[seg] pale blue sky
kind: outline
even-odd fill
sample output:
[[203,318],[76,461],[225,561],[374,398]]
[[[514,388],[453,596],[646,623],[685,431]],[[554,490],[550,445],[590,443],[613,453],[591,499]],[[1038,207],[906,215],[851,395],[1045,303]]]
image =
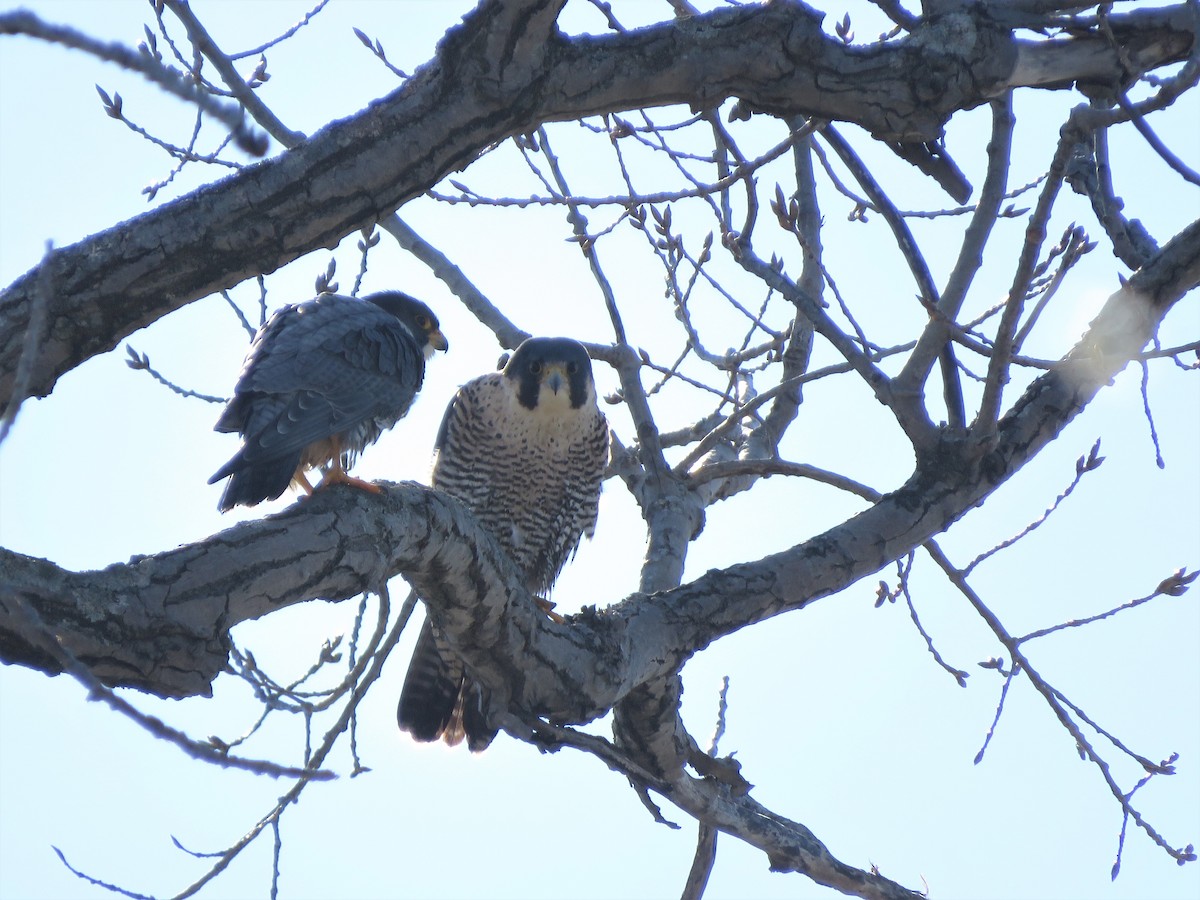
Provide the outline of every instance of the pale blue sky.
[[[718,642],[685,667],[684,718],[701,741],[710,733],[721,676],[732,678],[725,752],[735,752],[761,803],[810,827],[837,857],[945,898],[1194,898],[1200,894],[1200,864],[1181,868],[1131,827],[1120,879],[1108,879],[1121,823],[1119,806],[1027,683],[1017,682],[984,763],[971,763],[992,720],[1001,680],[975,663],[1003,652],[926,558],[919,558],[913,584],[923,622],[947,660],[973,673],[963,690],[932,661],[901,603],[873,609],[876,579]],[[667,805],[681,832],[654,824],[623,780],[595,760],[567,751],[547,756],[507,738],[480,756],[413,744],[395,730],[394,706],[416,628],[411,629],[359,714],[358,747],[369,774],[312,787],[283,821],[281,897],[677,897],[694,851],[695,826]],[[286,784],[196,763],[94,702],[77,683],[8,666],[0,671],[0,899],[105,896],[64,870],[50,845],[92,875],[140,892],[171,896],[204,870],[170,842],[209,852],[227,847],[267,811]],[[1062,438],[941,541],[959,565],[1023,527],[1053,501],[1097,436],[1107,459],[1035,536],[981,567],[971,582],[1014,633],[1092,614],[1145,594],[1177,567],[1200,568],[1200,380],[1164,361],[1153,365],[1150,392],[1167,469],[1156,469],[1135,368],[1123,373]],[[125,366],[123,346],[65,376],[48,399],[27,403],[0,454],[0,544],[80,570],[170,548],[280,508],[294,498],[220,517],[208,476],[234,451],[231,437],[212,433],[215,406],[178,398]],[[104,115],[92,84],[122,93],[129,117],[182,141],[193,113],[127,74],[52,46],[0,38],[0,285],[36,265],[47,238],[63,246],[147,209],[141,188],[170,171],[167,156]],[[1030,646],[1034,665],[1092,717],[1150,759],[1181,753],[1178,775],[1157,779],[1136,795],[1137,807],[1176,846],[1200,839],[1200,612],[1195,591]],[[445,252],[520,326],[598,341],[611,339],[602,302],[559,211],[472,210],[416,200],[401,216]],[[310,132],[394,88],[396,81],[353,37],[352,25],[383,41],[392,62],[409,71],[430,57],[441,34],[469,8],[466,2],[336,2],[270,58],[273,78],[261,94],[289,127]],[[364,456],[357,473],[369,478],[424,479],[437,422],[455,386],[491,367],[500,349],[437,280],[383,237],[363,289],[403,288],[436,307],[450,341],[409,417]],[[783,450],[789,458],[837,470],[886,491],[907,477],[912,456],[884,410],[855,382],[842,377],[813,384]],[[688,576],[792,545],[852,515],[862,504],[823,486],[777,478],[712,510],[689,560]],[[880,219],[848,225],[849,202],[824,189],[826,262],[849,301],[881,344],[911,338],[914,290]],[[206,394],[228,393],[245,350],[245,334],[218,296],[197,303],[128,339],[168,376]],[[644,527],[622,486],[607,485],[596,540],[585,546],[554,592],[562,609],[615,602],[635,588]],[[661,275],[630,228],[600,244],[633,340],[666,360],[678,342]],[[326,638],[349,630],[355,605],[312,603],[238,628],[234,638],[281,681],[304,671]],[[1112,138],[1119,192],[1160,241],[1196,215],[1198,195],[1125,132]],[[1068,349],[1117,283],[1118,268],[1102,245],[1069,278],[1027,350],[1054,356]],[[223,676],[212,699],[165,702],[129,693],[131,701],[194,736],[237,736],[257,713],[245,684]],[[762,853],[723,836],[708,898],[833,896],[800,876],[770,874]],[[306,3],[197,3],[194,10],[228,51],[251,46],[283,30],[306,10]],[[1059,121],[1076,96],[1020,95],[1014,185],[1032,180],[1046,168]],[[150,13],[144,3],[37,2],[37,13],[103,38],[135,44]],[[611,156],[569,124],[550,132],[579,191],[614,194]],[[267,896],[272,848],[267,834],[200,896]],[[522,195],[538,189],[504,149],[455,177],[486,193]],[[970,308],[985,309],[1006,290],[1021,221],[1003,223]],[[332,254],[322,250],[267,278],[271,307],[306,297]],[[950,149],[978,186],[988,114],[977,109],[951,128]],[[902,208],[944,208],[943,195],[896,163],[879,162],[881,173]],[[1196,167],[1196,96],[1153,124]],[[951,265],[957,222],[913,224],[939,281]],[[288,721],[246,748],[247,755],[298,761],[301,723]],[[1200,307],[1192,295],[1167,319],[1165,345],[1197,339]],[[681,393],[665,393],[654,408],[664,429],[686,424],[699,409]],[[1074,220],[1099,235],[1083,200],[1064,194],[1052,233]],[[666,4],[615,2],[625,22],[668,15]],[[225,173],[190,167],[156,203]],[[343,291],[354,282],[355,234],[335,252]],[[851,9],[861,37],[879,30],[858,2],[831,6],[830,20]],[[759,153],[783,135],[769,123],[745,139]],[[607,407],[614,429],[628,444],[632,431],[621,407]],[[603,27],[577,0],[569,27]],[[1138,773],[1106,747],[1122,786]],[[252,281],[232,292],[248,311],[257,301]],[[598,366],[601,393],[615,389],[614,374]],[[768,214],[756,239],[770,242]],[[349,772],[345,749],[333,764]]]

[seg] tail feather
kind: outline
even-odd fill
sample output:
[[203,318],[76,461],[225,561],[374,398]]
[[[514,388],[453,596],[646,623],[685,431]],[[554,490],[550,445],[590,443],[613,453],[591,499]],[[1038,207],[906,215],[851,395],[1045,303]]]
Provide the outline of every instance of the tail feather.
[[463,731],[466,737],[468,748],[474,754],[486,749],[497,735],[497,729],[490,724],[485,713],[488,707],[486,691],[477,683],[466,678],[462,691],[463,699],[461,705]]
[[236,456],[227,463],[208,480],[211,485],[225,477],[230,477],[218,505],[219,511],[226,512],[238,505],[252,506],[266,500],[276,499],[286,491],[299,465],[299,453],[295,459],[269,460],[247,465]]
[[481,687],[467,677],[463,665],[430,621],[426,619],[418,638],[403,686],[397,712],[399,727],[421,742],[431,742],[440,739],[452,747],[466,739],[470,751],[477,752],[487,748],[497,732],[486,721],[486,697]]
[[400,697],[397,713],[399,727],[421,742],[432,742],[442,737],[453,717],[463,679],[462,666],[456,659],[444,657],[438,646],[439,642],[431,622],[427,618],[419,634]]

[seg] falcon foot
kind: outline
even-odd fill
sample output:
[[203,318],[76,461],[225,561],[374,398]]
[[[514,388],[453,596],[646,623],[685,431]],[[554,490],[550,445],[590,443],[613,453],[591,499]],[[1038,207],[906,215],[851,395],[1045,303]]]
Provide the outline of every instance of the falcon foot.
[[293,476],[291,484],[295,487],[301,489],[306,495],[311,496],[314,490],[304,472],[304,467],[302,466],[296,470]]
[[538,597],[534,597],[535,602],[539,608],[543,610],[551,620],[559,624],[565,623],[566,619],[561,615],[553,611],[556,604],[544,598]]
[[326,473],[315,490],[323,489],[335,484],[343,484],[375,494],[383,494],[383,488],[379,485],[350,475],[337,469],[333,469]]

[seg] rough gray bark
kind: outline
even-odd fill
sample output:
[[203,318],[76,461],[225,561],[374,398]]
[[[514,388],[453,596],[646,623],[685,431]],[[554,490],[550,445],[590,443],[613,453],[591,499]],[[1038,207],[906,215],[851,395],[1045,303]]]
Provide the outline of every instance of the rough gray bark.
[[[93,573],[69,573],[49,563],[0,549],[0,658],[55,674],[62,664],[45,650],[48,629],[62,647],[106,683],[130,685],[165,696],[204,695],[225,664],[228,630],[234,624],[313,597],[345,599],[401,573],[440,614],[443,627],[482,683],[526,726],[538,730],[534,716],[561,723],[587,722],[617,705],[615,731],[624,754],[610,761],[700,820],[737,836],[766,853],[774,871],[800,871],[816,882],[863,898],[908,898],[919,895],[886,878],[837,861],[807,827],[766,810],[750,798],[732,760],[704,762],[677,718],[678,672],[692,653],[728,633],[836,592],[923,543],[985,498],[1049,442],[1144,345],[1169,309],[1200,281],[1200,223],[1193,223],[1113,296],[1086,336],[1060,364],[1035,381],[1000,424],[994,444],[982,447],[948,439],[922,459],[906,484],[845,524],[776,555],[711,573],[671,591],[633,596],[603,611],[586,611],[559,625],[546,619],[524,591],[512,565],[457,502],[416,484],[393,485],[381,496],[334,488],[266,519],[237,526],[199,543]],[[693,778],[682,769],[688,761],[707,777]]]
[[604,610],[581,613],[562,626],[544,618],[530,600],[510,612],[507,598],[524,593],[507,560],[459,503],[414,484],[394,485],[379,497],[352,490],[327,490],[277,515],[236,526],[204,541],[91,573],[76,573],[5,550],[0,551],[0,658],[54,673],[59,668],[37,649],[36,628],[19,601],[29,603],[69,650],[106,683],[132,686],[164,696],[204,695],[224,664],[228,628],[306,598],[344,599],[375,587],[391,576],[404,574],[427,602],[441,610],[443,626],[483,683],[521,712],[561,722],[584,722],[604,714],[638,686],[675,674],[690,656],[721,636],[832,594],[919,546],[987,497],[1057,435],[1147,342],[1168,310],[1200,281],[1200,223],[1193,223],[1115,293],[1075,350],[1032,384],[1001,422],[993,445],[977,447],[949,435],[922,459],[906,484],[851,520],[786,551],[705,575],[674,590],[633,596]]
[[[679,103],[705,108],[734,95],[758,110],[855,122],[890,143],[935,141],[952,112],[979,105],[1009,86],[1062,85],[1078,77],[1105,77],[1124,66],[1115,49],[1093,32],[1036,46],[1015,38],[1010,29],[1038,16],[987,5],[967,6],[920,23],[906,39],[865,48],[848,47],[821,32],[818,15],[801,4],[779,3],[719,11],[624,34],[568,39],[553,29],[560,2],[484,3],[444,39],[435,58],[401,88],[355,116],[333,123],[288,152],[56,252],[0,294],[0,400],[7,406],[41,269],[47,268],[51,286],[48,334],[32,370],[29,395],[46,396],[60,375],[117,344],[130,333],[185,304],[283,265],[380,220],[448,174],[469,164],[484,147],[547,122],[607,111]],[[1111,16],[1109,22],[1144,68],[1181,58],[1192,44],[1196,28],[1185,5]]]
[[[921,546],[985,499],[1052,440],[1149,341],[1168,310],[1200,282],[1200,222],[1187,227],[1158,251],[1151,248],[1078,345],[1000,414],[1011,336],[999,326],[979,420],[938,429],[924,403],[929,374],[979,264],[977,259],[1004,194],[1012,112],[996,95],[1018,85],[1060,87],[1082,78],[1104,93],[1144,70],[1187,56],[1196,34],[1189,6],[1108,16],[1107,36],[1090,26],[1041,44],[1019,40],[1011,33],[1064,4],[930,2],[908,37],[862,49],[826,37],[812,11],[792,2],[730,9],[606,37],[568,38],[554,30],[561,0],[485,2],[442,42],[437,56],[400,90],[270,160],[54,254],[0,295],[0,396],[9,404],[31,310],[44,297],[49,306],[50,335],[34,360],[30,391],[44,396],[62,374],[146,324],[204,295],[280,266],[385,217],[493,143],[550,121],[674,102],[707,108],[730,96],[775,115],[837,119],[862,125],[906,158],[918,159],[953,112],[993,101],[994,150],[977,219],[981,234],[964,242],[964,272],[943,293],[945,321],[929,324],[901,377],[889,380],[846,331],[821,312],[819,267],[807,264],[798,285],[752,254],[748,238],[723,233],[733,257],[793,303],[798,314],[787,346],[788,377],[803,375],[814,331],[842,353],[912,440],[917,466],[903,485],[862,512],[835,528],[776,554],[716,571],[680,586],[689,547],[714,499],[753,484],[761,473],[734,467],[735,478],[711,477],[716,466],[750,462],[769,463],[801,397],[781,391],[743,458],[720,430],[695,434],[695,458],[673,467],[666,462],[634,349],[624,344],[588,348],[618,372],[638,442],[616,466],[646,516],[649,540],[639,593],[614,603],[608,595],[562,625],[545,619],[496,547],[458,503],[417,484],[393,484],[380,496],[338,488],[187,546],[93,572],[78,572],[0,549],[0,660],[54,674],[77,661],[103,682],[170,697],[206,695],[226,665],[231,627],[313,597],[342,601],[403,575],[436,612],[443,630],[507,715],[504,728],[547,746],[580,745],[698,819],[763,849],[774,869],[806,872],[814,881],[866,897],[911,897],[900,885],[835,860],[807,828],[769,812],[748,797],[735,763],[701,754],[678,718],[681,668],[693,654],[723,636],[835,593]],[[1074,117],[1059,146],[1043,216],[1031,217],[1031,231],[1044,230],[1068,155],[1104,124],[1083,125]],[[616,744],[556,727],[591,721],[613,709]],[[1030,280],[1016,277],[1007,318],[1015,329]],[[393,218],[385,224],[407,248],[420,241]],[[1023,253],[1032,269],[1045,235],[1032,235]],[[820,216],[814,205],[802,214],[814,235]],[[197,44],[208,39],[193,21]]]

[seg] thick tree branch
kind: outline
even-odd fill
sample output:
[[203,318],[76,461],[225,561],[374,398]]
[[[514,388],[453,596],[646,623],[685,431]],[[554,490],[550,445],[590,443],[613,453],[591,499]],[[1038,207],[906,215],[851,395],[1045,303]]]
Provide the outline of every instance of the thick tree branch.
[[[1130,80],[1156,66],[1165,53],[1177,61],[1186,55],[1195,42],[1195,16],[1185,3],[1165,8],[1135,10],[1127,14],[1106,17],[1112,33],[1121,44],[1117,47],[1099,30],[1046,41],[1016,40],[1016,61],[1008,81],[1008,87],[1063,87],[1079,81],[1111,86]],[[1125,61],[1135,66],[1135,71],[1125,70]]]
[[699,780],[684,777],[664,793],[672,802],[702,822],[710,823],[760,849],[767,854],[772,871],[803,873],[816,882],[836,889],[843,893],[873,900],[914,900],[924,895],[908,889],[874,871],[868,872],[846,864],[834,857],[810,829],[803,825],[772,812],[747,795],[737,796],[713,779]]
[[335,487],[274,516],[237,526],[199,543],[89,573],[76,573],[9,551],[0,551],[0,659],[55,672],[59,666],[29,633],[30,623],[15,598],[28,602],[69,651],[105,683],[131,685],[169,697],[209,693],[212,679],[225,667],[228,629],[237,623],[313,597],[344,600],[400,572],[407,576],[464,658],[502,704],[558,721],[583,722],[604,714],[639,685],[669,680],[695,651],[738,629],[836,592],[927,541],[985,498],[1058,434],[1147,342],[1170,307],[1200,282],[1200,224],[1191,224],[1112,296],[1082,341],[1057,365],[1034,382],[1000,423],[995,443],[981,459],[962,441],[945,440],[923,457],[906,484],[854,518],[791,549],[752,562],[710,572],[688,585],[654,594],[637,594],[602,611],[588,610],[559,625],[542,616],[522,588],[509,563],[458,502],[413,484],[394,485],[381,497]]
[[894,383],[900,392],[915,391],[926,382],[934,363],[951,332],[951,323],[956,322],[971,285],[983,262],[983,251],[999,214],[1006,191],[1015,119],[1013,114],[1011,94],[992,101],[992,136],[988,146],[988,170],[979,202],[964,236],[954,268],[939,300],[936,314],[924,330],[916,346]]
[[[699,779],[683,773],[670,781],[642,768],[619,748],[600,737],[579,731],[551,726],[541,726],[535,730],[514,731],[523,739],[542,747],[570,746],[596,756],[612,769],[625,775],[642,794],[644,803],[650,790],[660,794],[700,822],[702,828],[716,828],[761,850],[767,855],[772,871],[802,873],[817,883],[835,888],[845,894],[875,900],[910,900],[922,896],[874,871],[858,869],[837,859],[808,827],[777,814],[760,804],[749,795],[750,784],[708,774]],[[683,897],[699,896],[704,888],[692,884],[690,880]],[[714,774],[731,760],[712,760]]]
[[[60,374],[111,348],[133,331],[194,300],[280,266],[377,222],[497,141],[547,122],[630,108],[681,103],[707,108],[733,95],[762,110],[851,121],[892,142],[936,139],[949,116],[1016,84],[1060,84],[1073,77],[1117,71],[1117,53],[1095,29],[1061,40],[1030,45],[1019,41],[976,9],[923,20],[903,41],[850,48],[822,33],[818,15],[800,4],[782,3],[717,11],[622,34],[569,38],[550,33],[559,3],[484,3],[444,38],[437,55],[404,86],[359,114],[326,127],[294,149],[53,254],[0,294],[0,402],[8,402],[41,267],[50,268],[57,294],[49,314],[50,331],[33,368],[31,395],[48,395]],[[1194,25],[1182,6],[1107,17],[1110,28],[1127,42],[1126,57],[1147,69],[1178,59],[1194,42]]]

